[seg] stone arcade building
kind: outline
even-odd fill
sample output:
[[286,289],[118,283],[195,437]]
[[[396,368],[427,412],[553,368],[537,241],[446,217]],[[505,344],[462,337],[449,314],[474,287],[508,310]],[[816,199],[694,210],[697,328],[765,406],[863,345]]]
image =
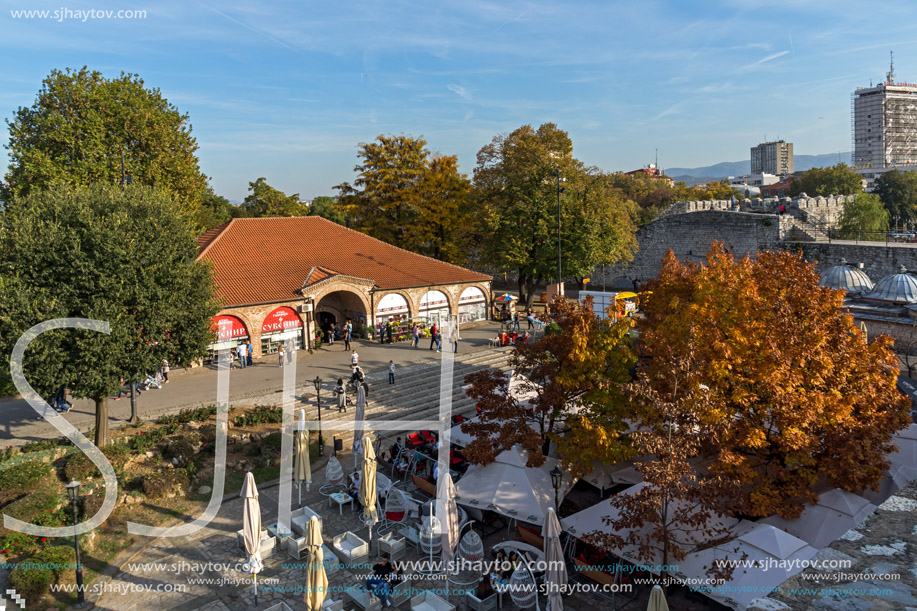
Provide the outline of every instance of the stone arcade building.
[[217,336],[211,351],[251,341],[255,358],[276,351],[283,340],[292,339],[301,348],[316,329],[348,320],[368,325],[399,316],[432,323],[447,315],[458,315],[460,323],[486,319],[491,297],[491,277],[464,268],[406,251],[317,216],[234,219],[199,236],[199,260],[210,261],[223,308],[214,321]]

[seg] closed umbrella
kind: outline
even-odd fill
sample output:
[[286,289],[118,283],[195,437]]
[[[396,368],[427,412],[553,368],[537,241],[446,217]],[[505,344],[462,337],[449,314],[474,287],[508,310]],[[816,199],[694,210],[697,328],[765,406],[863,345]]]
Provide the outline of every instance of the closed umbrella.
[[378,522],[378,514],[376,508],[377,501],[376,480],[376,459],[372,443],[372,439],[368,435],[363,438],[363,445],[365,454],[362,469],[360,488],[360,496],[363,507],[363,516],[364,522],[369,530],[369,541],[371,544],[371,538],[372,526]]
[[328,586],[328,581],[323,563],[323,552],[322,547],[323,541],[319,519],[314,516],[310,518],[307,533],[307,563],[305,605],[311,611],[319,611],[322,607]]
[[648,604],[647,611],[669,611],[665,596],[662,587],[656,584],[652,589]]
[[439,519],[444,526],[444,531],[441,536],[442,546],[441,559],[442,557],[443,570],[448,570],[449,563],[453,560],[455,548],[459,540],[459,519],[458,510],[455,500],[455,487],[451,475],[447,472],[440,476],[437,485],[437,499],[441,501],[444,508],[444,515]]
[[309,432],[305,430],[304,415],[304,411],[300,410],[299,426],[296,433],[295,442],[296,444],[294,458],[294,479],[298,482],[299,492],[299,504],[302,504],[301,494],[302,490],[302,482],[305,481],[307,492],[311,484],[311,469],[309,451]]
[[245,478],[244,484],[240,494],[243,498],[243,538],[247,559],[243,566],[243,570],[253,575],[254,594],[256,606],[258,593],[256,583],[257,575],[263,568],[260,550],[261,526],[261,519],[260,504],[258,498],[258,493],[253,474],[248,471]]
[[363,423],[365,415],[366,399],[366,395],[364,387],[360,383],[356,395],[356,406],[354,418],[354,439],[353,444],[354,470],[359,470],[359,458],[363,451],[361,447],[361,441],[363,437]]
[[544,548],[546,565],[545,582],[548,600],[551,611],[563,611],[562,589],[567,583],[568,578],[560,538],[560,525],[555,512],[553,508],[549,508],[542,531],[542,535],[544,539]]

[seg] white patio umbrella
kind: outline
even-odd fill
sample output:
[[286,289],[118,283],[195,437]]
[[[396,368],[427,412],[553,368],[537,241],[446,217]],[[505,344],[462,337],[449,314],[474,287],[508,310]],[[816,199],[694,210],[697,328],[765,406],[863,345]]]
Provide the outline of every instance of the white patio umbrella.
[[454,557],[454,551],[459,541],[459,514],[455,499],[455,487],[451,475],[447,472],[438,478],[436,494],[437,500],[441,501],[444,512],[439,521],[444,525],[444,531],[441,536],[442,547],[441,556],[444,571],[454,572],[447,567]]
[[835,488],[819,495],[817,505],[807,505],[798,518],[790,520],[777,516],[771,516],[759,522],[765,524],[770,524],[795,536],[818,550],[828,546],[849,530],[858,527],[877,507],[865,499],[852,493]]
[[253,474],[248,471],[240,495],[244,499],[243,506],[243,538],[247,559],[243,566],[243,570],[253,575],[253,579],[255,603],[257,605],[258,592],[256,583],[257,575],[263,568],[260,552],[261,526],[261,515],[257,489]]
[[647,611],[669,611],[669,609],[662,587],[656,584],[652,589],[648,604]]
[[551,611],[562,611],[564,607],[561,595],[561,590],[567,583],[568,579],[562,547],[560,541],[560,525],[554,509],[549,508],[542,531],[544,542],[544,547],[546,566],[544,579],[547,592],[547,596]]
[[[495,462],[482,466],[471,465],[456,487],[456,500],[461,504],[494,511],[506,516],[542,526],[547,509],[554,505],[554,491],[549,471],[560,462],[548,456],[542,466],[535,468],[526,468],[527,452],[518,445],[497,456]],[[573,485],[573,480],[566,472],[558,494],[561,501]]]
[[305,480],[307,492],[309,491],[311,483],[311,469],[309,451],[309,433],[305,428],[305,414],[304,410],[299,410],[299,420],[295,437],[294,466],[294,480],[298,482],[299,496],[299,505],[302,505],[302,484]]
[[376,509],[377,503],[376,476],[376,471],[377,463],[371,437],[368,435],[363,438],[363,445],[365,454],[362,467],[362,472],[360,486],[360,498],[363,505],[363,515],[364,523],[368,528],[369,535],[368,540],[371,545],[372,526],[377,523],[379,517]]
[[307,533],[307,563],[305,603],[307,608],[311,611],[317,611],[321,609],[328,589],[328,581],[323,562],[323,552],[322,547],[323,541],[319,519],[314,516],[310,518]]
[[359,461],[364,449],[360,446],[363,438],[363,421],[365,417],[366,397],[365,390],[361,383],[358,387],[356,395],[356,405],[354,417],[354,432],[353,445],[354,471],[359,470],[360,466]]

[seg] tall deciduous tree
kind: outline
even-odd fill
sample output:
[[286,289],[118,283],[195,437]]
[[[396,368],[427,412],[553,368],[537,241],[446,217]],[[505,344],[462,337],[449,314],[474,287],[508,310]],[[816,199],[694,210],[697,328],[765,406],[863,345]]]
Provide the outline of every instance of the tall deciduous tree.
[[810,196],[848,195],[855,194],[862,192],[862,178],[844,162],[836,165],[822,168],[813,168],[803,172],[793,180],[789,188],[790,196],[796,196],[803,193]]
[[556,299],[551,306],[552,320],[544,335],[536,341],[519,343],[514,346],[509,364],[519,384],[510,388],[510,380],[500,372],[488,370],[469,374],[465,381],[471,385],[467,392],[482,410],[477,421],[463,424],[462,431],[476,438],[464,450],[469,462],[480,464],[492,462],[499,453],[519,444],[528,450],[530,467],[542,464],[551,442],[556,441],[558,454],[575,474],[581,475],[593,469],[595,460],[612,463],[629,456],[625,407],[626,403],[620,393],[621,384],[630,380],[630,369],[636,360],[626,333],[632,327],[629,320],[614,323],[600,320],[593,314],[591,300],[581,303]]
[[876,178],[873,193],[879,197],[888,209],[894,223],[912,223],[917,221],[917,171],[911,170],[903,172],[896,169],[881,174]]
[[346,216],[339,208],[337,201],[333,197],[327,196],[317,196],[313,199],[309,209],[309,215],[318,216],[326,219],[341,225],[346,225]]
[[234,208],[230,202],[225,198],[215,193],[211,186],[208,185],[200,204],[196,217],[196,226],[205,231],[228,221],[232,218],[232,212]]
[[62,384],[67,384],[75,397],[94,399],[96,410],[95,441],[99,448],[108,444],[108,397],[119,388],[119,378],[133,379],[156,370],[164,358],[175,364],[188,364],[204,355],[213,338],[212,317],[218,310],[211,273],[207,265],[198,261],[195,235],[167,197],[146,187],[74,189],[54,184],[49,189],[18,198],[0,225],[0,292],[5,296],[0,305],[0,344],[6,359],[22,333],[37,323],[56,318],[77,317],[108,321],[112,332],[108,335],[92,331],[64,329],[46,332],[33,341],[24,357],[24,372],[34,388],[47,398]]
[[[640,422],[631,437],[635,454],[648,459],[636,462],[633,467],[642,475],[643,485],[639,490],[626,492],[613,496],[610,503],[618,512],[604,521],[614,527],[611,533],[594,533],[588,540],[606,549],[635,548],[635,561],[648,564],[677,565],[690,553],[723,545],[734,537],[732,526],[738,522],[725,516],[719,498],[726,488],[720,479],[698,468],[707,438],[696,434],[699,427],[698,414],[709,409],[709,395],[692,364],[692,354],[675,359],[676,368],[667,374],[668,390],[665,395],[655,390],[655,382],[643,372],[638,382],[627,386],[627,394],[644,411],[653,411],[658,417],[652,425]],[[732,570],[713,564],[707,568],[711,577],[728,578]]]
[[439,259],[457,262],[463,258],[457,241],[466,222],[465,215],[470,184],[466,176],[460,173],[456,156],[431,155],[425,140],[408,136],[380,135],[374,142],[359,144],[359,155],[362,162],[354,168],[358,175],[353,185],[345,182],[335,187],[340,192],[339,203],[348,216],[350,226],[391,244]]
[[[887,335],[868,343],[849,315],[844,313],[841,293],[819,286],[819,274],[797,254],[763,252],[737,261],[716,243],[708,255],[706,265],[679,262],[669,251],[658,279],[649,286],[653,296],[643,305],[641,354],[646,355],[646,372],[659,393],[672,394],[667,374],[676,367],[676,360],[690,353],[698,376],[709,389],[706,401],[685,407],[695,409],[699,436],[705,440],[705,453],[714,461],[709,472],[740,485],[730,502],[734,511],[756,516],[781,515],[792,518],[800,513],[804,501],[815,501],[814,486],[820,477],[845,490],[858,491],[876,484],[886,467],[893,433],[908,424],[907,401],[896,390],[898,364]],[[648,427],[662,421],[660,413],[647,409],[639,417]]]
[[888,230],[889,213],[885,206],[876,194],[859,194],[855,198],[845,201],[842,213],[838,223],[838,228],[842,238],[884,239],[884,237],[878,237],[877,234],[883,234]]
[[117,78],[105,79],[101,73],[84,68],[77,70],[53,71],[45,80],[32,107],[19,109],[12,120],[8,120],[10,164],[5,185],[0,186],[0,196],[8,202],[58,182],[85,187],[99,183],[118,186],[122,181],[122,153],[124,158],[123,175],[134,184],[151,186],[170,194],[182,210],[193,218],[206,189],[206,177],[201,172],[196,155],[198,145],[191,133],[189,118],[166,100],[156,88],[147,88],[139,75],[123,73]]
[[307,206],[299,201],[299,194],[287,195],[281,191],[267,184],[265,178],[261,177],[250,183],[249,192],[240,207],[241,216],[248,217],[306,216],[309,211]]
[[[518,279],[520,298],[531,307],[536,287],[546,280],[557,280],[558,231],[558,212],[560,217],[562,273],[565,277],[580,276],[600,261],[590,260],[594,253],[606,253],[608,264],[628,260],[635,248],[633,208],[613,189],[597,186],[595,176],[572,156],[572,143],[567,133],[549,122],[535,129],[526,124],[507,135],[497,136],[479,151],[474,176],[483,259],[498,271],[515,273]],[[583,248],[577,241],[585,235],[592,241],[591,246]]]

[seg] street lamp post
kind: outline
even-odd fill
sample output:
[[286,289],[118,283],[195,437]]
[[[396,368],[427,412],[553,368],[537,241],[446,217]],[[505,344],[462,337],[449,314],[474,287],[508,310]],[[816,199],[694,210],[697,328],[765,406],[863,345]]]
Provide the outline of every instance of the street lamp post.
[[319,424],[318,439],[319,450],[320,456],[323,455],[324,443],[322,435],[321,414],[320,393],[322,381],[320,377],[317,375],[313,382],[314,387],[316,391],[318,419]]
[[550,472],[551,480],[555,495],[555,510],[559,510],[559,491],[562,485],[563,475],[563,471],[556,465]]
[[80,481],[72,480],[66,487],[68,496],[72,503],[72,509],[74,528],[74,544],[76,560],[76,569],[77,601],[76,608],[83,607],[85,603],[83,584],[83,577],[81,560],[77,529],[78,520],[77,511],[77,502],[79,498]]

